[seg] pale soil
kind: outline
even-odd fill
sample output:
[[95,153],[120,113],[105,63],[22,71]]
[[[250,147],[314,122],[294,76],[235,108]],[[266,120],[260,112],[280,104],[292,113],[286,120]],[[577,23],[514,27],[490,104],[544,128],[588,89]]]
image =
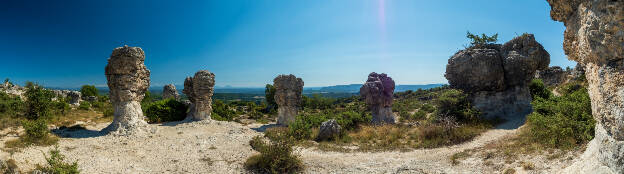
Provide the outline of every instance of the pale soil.
[[[103,123],[86,126],[89,130],[61,133],[64,137],[68,135],[80,138],[63,138],[58,142],[61,153],[67,156],[67,161],[77,161],[83,173],[247,173],[243,165],[246,159],[257,152],[253,151],[247,142],[256,135],[262,135],[261,131],[270,126],[258,124],[244,125],[232,122],[207,121],[205,122],[179,123],[169,123],[165,125],[149,125],[156,132],[132,137],[102,136],[96,131],[108,125]],[[469,142],[455,146],[431,149],[422,149],[405,152],[396,151],[367,153],[363,152],[346,153],[321,151],[315,148],[297,148],[296,152],[301,156],[306,166],[306,173],[500,173],[509,168],[515,168],[516,173],[555,173],[568,164],[572,157],[577,156],[578,152],[569,153],[560,158],[548,160],[545,155],[523,156],[513,162],[506,163],[504,159],[495,158],[483,159],[484,146],[514,135],[518,122],[511,125],[505,124],[486,132]],[[16,160],[22,171],[30,171],[38,164],[45,164],[43,153],[53,147],[29,147],[13,154],[5,150],[0,151],[0,159],[5,160],[11,158]],[[451,155],[464,151],[471,152],[469,157],[459,160],[459,164],[453,165],[450,159]],[[523,170],[520,164],[528,160],[536,165],[534,170]],[[16,138],[16,134],[0,137],[0,147],[4,146],[5,141]]]

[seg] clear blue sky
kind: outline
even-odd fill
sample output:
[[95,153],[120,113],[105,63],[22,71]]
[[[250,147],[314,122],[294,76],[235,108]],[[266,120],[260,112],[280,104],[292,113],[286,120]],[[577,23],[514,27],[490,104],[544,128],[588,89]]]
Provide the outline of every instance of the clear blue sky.
[[146,65],[151,71],[152,86],[161,86],[168,83],[183,84],[184,78],[193,75],[197,70],[206,69],[216,73],[217,86],[262,86],[268,83],[278,74],[294,74],[305,81],[306,86],[322,86],[343,84],[362,83],[371,71],[388,73],[398,84],[448,83],[443,75],[448,58],[469,42],[464,36],[468,30],[474,33],[499,33],[499,42],[504,42],[523,32],[533,33],[551,55],[551,65],[574,66],[574,62],[568,61],[562,49],[564,27],[562,23],[552,21],[549,16],[550,8],[546,0],[442,0],[438,1],[396,0],[287,0],[167,1],[153,0],[131,1],[55,1],[3,0],[0,4],[0,78],[9,78],[22,85],[25,81],[34,81],[49,87],[77,87],[83,84],[106,85],[104,69],[112,49],[125,45],[142,47],[146,54]]

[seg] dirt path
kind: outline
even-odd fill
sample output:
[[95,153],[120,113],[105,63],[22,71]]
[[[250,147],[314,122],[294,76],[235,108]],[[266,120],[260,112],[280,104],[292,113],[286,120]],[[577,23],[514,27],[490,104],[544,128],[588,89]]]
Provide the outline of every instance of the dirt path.
[[479,173],[480,168],[457,168],[452,165],[450,161],[450,156],[456,153],[469,149],[481,147],[491,142],[501,139],[501,138],[515,133],[517,129],[501,129],[499,128],[490,130],[477,137],[472,141],[454,146],[431,149],[420,149],[408,152],[400,152],[396,151],[388,152],[378,152],[370,153],[360,152],[352,153],[330,152],[320,151],[316,149],[300,149],[300,152],[308,169],[307,170],[312,173]]

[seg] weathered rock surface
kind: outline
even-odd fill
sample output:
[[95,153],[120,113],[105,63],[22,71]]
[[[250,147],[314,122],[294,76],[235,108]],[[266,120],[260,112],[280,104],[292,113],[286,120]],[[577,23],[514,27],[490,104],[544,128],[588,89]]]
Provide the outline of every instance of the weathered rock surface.
[[75,105],[79,105],[81,100],[81,93],[77,91],[69,91],[67,94],[67,96],[71,98],[70,103],[70,104]]
[[535,76],[535,78],[540,79],[542,80],[545,85],[550,86],[556,86],[565,82],[568,78],[571,72],[568,72],[562,69],[562,68],[558,66],[554,66],[548,68],[544,70],[538,71]]
[[335,119],[331,119],[322,123],[319,130],[319,135],[318,133],[317,139],[322,140],[330,139],[337,136],[341,133],[342,127],[337,123]]
[[116,134],[131,134],[139,132],[146,124],[141,107],[140,102],[144,97],[144,93],[148,89],[150,82],[150,72],[144,64],[145,56],[143,50],[138,47],[131,47],[125,46],[114,49],[109,59],[105,70],[105,74],[107,78],[107,83],[110,90],[109,96],[114,108],[114,118],[112,123],[104,130]]
[[[592,102],[592,113],[597,122],[595,137],[587,148],[586,155],[575,165],[582,169],[607,169],[614,173],[624,173],[624,92],[624,46],[624,1],[606,0],[583,1],[579,0],[547,0],[551,7],[551,16],[554,20],[563,22],[566,27],[563,46],[568,58],[585,65],[585,72],[589,85],[588,91]],[[596,157],[599,163],[595,162]]]
[[395,87],[395,82],[389,77],[384,73],[378,74],[373,72],[370,73],[366,82],[360,89],[360,95],[365,101],[368,107],[371,111],[373,116],[372,121],[373,124],[395,124],[395,117],[392,111],[393,98],[393,94]]
[[273,80],[276,91],[274,96],[275,100],[278,105],[278,124],[283,125],[287,125],[293,122],[301,106],[302,102],[302,95],[304,83],[302,79],[291,74],[289,75],[280,75]]
[[200,70],[192,77],[188,77],[185,79],[183,93],[187,95],[191,103],[189,112],[187,115],[187,119],[196,121],[205,120],[210,120],[212,111],[212,97],[214,92],[215,78],[214,74],[206,70]]
[[162,95],[163,99],[167,99],[172,98],[176,100],[180,99],[179,98],[179,95],[177,89],[176,91],[176,87],[172,84],[168,84],[163,87],[163,93]]
[[473,105],[481,111],[486,118],[497,117],[505,118],[509,117],[524,116],[532,111],[530,103],[532,100],[527,86],[534,76],[537,70],[546,69],[550,61],[550,57],[547,51],[537,42],[532,34],[523,34],[501,45],[499,44],[478,45],[459,51],[448,60],[445,77],[447,78],[451,87],[459,89],[470,94]]

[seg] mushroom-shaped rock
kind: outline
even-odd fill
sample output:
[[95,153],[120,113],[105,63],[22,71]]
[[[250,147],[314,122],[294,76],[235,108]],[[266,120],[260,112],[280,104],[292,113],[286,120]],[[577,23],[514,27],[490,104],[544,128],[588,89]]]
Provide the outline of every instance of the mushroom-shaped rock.
[[545,85],[550,86],[555,86],[561,84],[566,81],[568,74],[568,72],[564,71],[561,67],[557,66],[552,66],[554,67],[549,67],[548,69],[539,71],[536,73],[535,78],[540,79],[542,80]]
[[360,95],[365,101],[369,109],[372,113],[372,124],[395,124],[395,116],[392,110],[393,98],[393,94],[395,87],[395,82],[389,77],[385,73],[379,74],[374,72],[370,73],[366,82],[360,89]]
[[146,67],[144,63],[145,57],[143,50],[138,47],[132,47],[124,46],[115,48],[112,53],[105,68],[105,74],[107,78],[107,83],[110,90],[109,96],[114,108],[114,117],[113,122],[104,130],[112,133],[127,134],[137,133],[143,127],[148,124],[144,120],[143,112],[141,108],[140,101],[144,98],[144,94],[147,90],[150,84],[150,72]]
[[70,99],[70,104],[75,105],[79,105],[81,100],[81,93],[77,91],[68,91],[67,95]]
[[176,87],[172,84],[168,84],[163,87],[163,93],[162,95],[163,99],[168,99],[173,98],[171,99],[177,100],[179,99],[179,95],[177,89],[176,91]]
[[569,59],[577,61],[585,66],[585,73],[589,86],[588,91],[590,96],[593,116],[597,122],[595,129],[595,137],[589,144],[585,152],[577,163],[570,166],[565,173],[624,173],[624,92],[624,36],[624,1],[618,0],[547,0],[551,7],[551,15],[552,19],[563,22],[566,27],[563,46],[565,52]]
[[278,124],[283,125],[288,125],[294,121],[300,107],[302,103],[302,95],[304,83],[302,79],[291,74],[289,75],[280,75],[273,80],[275,88],[276,89],[274,98],[278,106]]
[[200,70],[192,77],[188,77],[185,79],[183,93],[187,95],[191,103],[189,112],[187,115],[187,119],[198,121],[203,120],[210,120],[212,111],[212,98],[214,91],[215,79],[215,75],[207,70]]
[[341,133],[342,128],[337,122],[335,119],[330,119],[330,120],[323,122],[322,123],[320,127],[318,136],[317,137],[318,140],[325,140],[333,138],[337,136]]

